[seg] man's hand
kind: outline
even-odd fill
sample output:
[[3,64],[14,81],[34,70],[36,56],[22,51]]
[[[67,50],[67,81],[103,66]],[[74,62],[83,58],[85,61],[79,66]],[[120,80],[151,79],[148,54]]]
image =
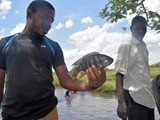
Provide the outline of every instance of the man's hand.
[[100,67],[97,69],[95,65],[91,65],[93,66],[86,70],[88,71],[86,71],[88,78],[88,82],[89,88],[94,89],[98,88],[99,87],[104,84],[104,83],[106,80],[106,74],[104,69],[101,64]]
[[119,103],[118,106],[117,111],[117,115],[121,118],[123,119],[121,120],[126,120],[127,118],[127,107],[125,103],[123,102],[124,103]]

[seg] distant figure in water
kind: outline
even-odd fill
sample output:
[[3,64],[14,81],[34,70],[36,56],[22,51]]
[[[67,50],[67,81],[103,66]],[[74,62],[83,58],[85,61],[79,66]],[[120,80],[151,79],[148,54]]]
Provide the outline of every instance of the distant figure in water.
[[77,92],[75,91],[67,90],[65,94],[65,97],[69,96],[71,94],[75,94]]

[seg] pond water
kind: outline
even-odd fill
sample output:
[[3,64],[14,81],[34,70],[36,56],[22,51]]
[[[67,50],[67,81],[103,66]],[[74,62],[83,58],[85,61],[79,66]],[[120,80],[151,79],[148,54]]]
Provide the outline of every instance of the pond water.
[[[65,94],[66,90],[64,89],[56,89],[55,93],[59,100],[58,100],[59,102],[57,108],[58,108],[59,120],[122,120],[117,116],[116,112],[117,104],[117,99],[115,95],[114,94],[100,93],[95,91],[89,92],[77,92],[76,94],[72,94],[68,97],[65,97]],[[154,120],[159,120],[158,118],[159,116],[156,108],[155,111],[155,115],[156,119]],[[1,120],[2,120],[1,116],[0,119]]]
[[56,91],[57,96],[59,100],[58,106],[59,118],[61,120],[118,120],[118,118],[116,114],[116,109],[117,101],[115,95],[112,95],[100,94],[96,92],[77,92],[76,94],[72,94],[68,97],[64,97],[64,94],[66,90],[62,89],[60,89]]
[[[121,120],[117,115],[116,111],[117,107],[117,99],[115,95],[113,94],[101,93],[93,91],[94,92],[77,92],[76,94],[72,94],[68,97],[64,97],[64,95],[66,90],[64,89],[57,89],[56,92],[56,94],[59,100],[58,107],[59,116],[59,120]],[[155,109],[155,113],[156,119],[154,120],[159,120],[158,118],[158,114],[157,109]]]

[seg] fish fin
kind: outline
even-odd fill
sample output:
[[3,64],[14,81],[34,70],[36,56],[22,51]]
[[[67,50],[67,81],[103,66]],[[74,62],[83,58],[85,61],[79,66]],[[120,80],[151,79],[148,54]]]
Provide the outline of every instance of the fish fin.
[[72,65],[79,65],[83,59],[87,58],[86,57],[99,54],[99,52],[92,52],[88,53],[73,63]]

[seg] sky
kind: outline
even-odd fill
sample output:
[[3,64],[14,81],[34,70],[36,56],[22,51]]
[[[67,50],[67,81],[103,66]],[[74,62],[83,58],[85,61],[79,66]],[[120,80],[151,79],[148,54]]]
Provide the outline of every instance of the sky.
[[[106,54],[114,59],[114,62],[107,68],[114,68],[114,64],[116,60],[117,56],[118,49],[121,43],[126,41],[131,38],[131,33],[129,28],[131,20],[135,15],[129,16],[125,19],[120,20],[116,23],[110,23],[103,19],[98,16],[98,14],[104,7],[108,0],[47,0],[53,5],[56,11],[55,20],[52,25],[52,27],[47,35],[51,39],[59,43],[63,51],[66,64],[69,70],[72,68],[72,63],[84,55],[90,52],[96,51],[102,54]],[[0,0],[0,38],[22,31],[25,25],[26,21],[26,10],[29,4],[33,0]],[[160,61],[160,35],[156,31],[150,30],[149,27],[144,39],[145,43],[146,42],[149,53],[149,65],[154,64]],[[149,10],[160,12],[160,0],[145,0],[145,6],[147,6]],[[128,29],[126,31],[122,30],[122,27],[126,27]]]

